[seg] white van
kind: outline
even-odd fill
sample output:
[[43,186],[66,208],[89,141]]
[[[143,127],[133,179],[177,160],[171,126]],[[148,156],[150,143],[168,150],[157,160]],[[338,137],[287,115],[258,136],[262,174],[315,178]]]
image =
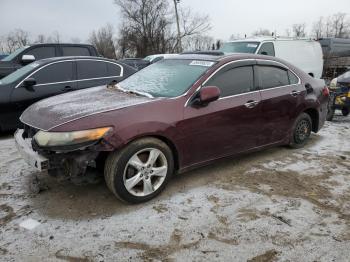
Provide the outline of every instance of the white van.
[[249,39],[237,40],[224,43],[220,50],[226,53],[250,53],[274,56],[285,60],[296,66],[312,76],[316,78],[321,78],[323,69],[323,55],[320,43],[316,41],[308,39],[294,39],[272,38],[255,38]]

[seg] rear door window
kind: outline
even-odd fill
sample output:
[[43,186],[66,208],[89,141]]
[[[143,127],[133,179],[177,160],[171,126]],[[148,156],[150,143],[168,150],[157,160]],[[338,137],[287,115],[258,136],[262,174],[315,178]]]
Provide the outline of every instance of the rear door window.
[[37,61],[38,60],[53,57],[55,57],[55,47],[53,46],[48,46],[46,47],[36,47],[25,52],[23,55],[33,55]]
[[63,56],[90,56],[90,52],[89,52],[88,48],[84,47],[64,46],[63,45],[62,50]]
[[253,66],[242,66],[244,67],[239,67],[231,69],[226,70],[224,69],[220,72],[213,76],[206,84],[206,86],[216,86],[220,89],[221,93],[221,97],[231,96],[248,92],[254,90],[254,81]]
[[283,86],[289,85],[289,80],[288,71],[284,69],[278,67],[268,66],[258,66],[258,72],[260,81],[260,85],[261,89],[265,89]]
[[289,79],[291,85],[296,84],[300,83],[299,82],[299,79],[295,74],[290,71],[288,71]]
[[61,63],[57,63],[49,65],[41,69],[32,76],[35,80],[36,80],[37,84],[44,84],[62,82],[69,81],[73,81],[74,79],[73,66],[73,62],[59,62]]
[[77,61],[77,66],[78,78],[79,80],[106,77],[108,76],[107,63],[103,62],[103,61],[81,60],[82,61]]
[[121,71],[122,67],[120,65],[111,63],[107,63],[108,72],[109,76],[119,76],[121,75]]
[[259,54],[271,56],[275,56],[275,52],[273,43],[269,42],[268,43],[264,43],[262,44],[258,53]]

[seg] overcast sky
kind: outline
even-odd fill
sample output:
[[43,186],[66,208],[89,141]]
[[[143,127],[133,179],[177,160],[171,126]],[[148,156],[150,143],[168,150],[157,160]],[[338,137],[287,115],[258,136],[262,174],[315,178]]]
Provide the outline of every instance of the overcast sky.
[[[290,1],[278,0],[182,0],[180,5],[189,6],[194,13],[207,14],[211,17],[212,30],[209,35],[225,40],[233,34],[249,34],[260,28],[265,28],[275,31],[280,35],[285,34],[285,29],[296,23],[306,23],[310,31],[313,22],[321,16],[326,16],[338,12],[344,12],[350,14],[350,0],[339,0],[335,1],[323,0],[296,0]],[[0,37],[17,28],[20,28],[30,32],[33,39],[39,34],[49,35],[54,31],[58,31],[64,41],[68,41],[72,38],[78,38],[85,42],[92,30],[110,23],[117,29],[120,21],[118,9],[113,0],[0,0]]]

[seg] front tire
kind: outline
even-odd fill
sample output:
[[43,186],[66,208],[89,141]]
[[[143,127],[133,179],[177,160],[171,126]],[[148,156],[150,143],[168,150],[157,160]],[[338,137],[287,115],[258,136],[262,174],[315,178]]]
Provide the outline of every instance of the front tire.
[[172,152],[168,146],[163,142],[154,138],[144,138],[132,142],[120,151],[112,152],[107,158],[104,172],[106,183],[110,190],[121,200],[131,203],[140,203],[148,201],[158,195],[165,187],[174,172],[174,160]]
[[307,142],[311,134],[312,128],[312,122],[311,118],[308,114],[304,113],[302,113],[297,118],[293,127],[292,135],[290,145],[290,147],[295,148],[302,148]]
[[348,116],[349,114],[349,110],[350,112],[349,108],[345,107],[343,107],[342,110],[342,115],[344,116]]

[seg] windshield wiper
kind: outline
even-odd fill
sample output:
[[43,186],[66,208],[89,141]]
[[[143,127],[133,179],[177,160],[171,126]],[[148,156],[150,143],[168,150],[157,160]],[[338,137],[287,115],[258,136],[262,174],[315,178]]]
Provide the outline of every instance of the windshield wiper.
[[113,86],[116,88],[121,91],[126,93],[133,94],[140,96],[146,96],[144,97],[154,98],[151,94],[144,92],[137,91],[133,90],[128,90],[123,88],[119,85],[117,83]]

